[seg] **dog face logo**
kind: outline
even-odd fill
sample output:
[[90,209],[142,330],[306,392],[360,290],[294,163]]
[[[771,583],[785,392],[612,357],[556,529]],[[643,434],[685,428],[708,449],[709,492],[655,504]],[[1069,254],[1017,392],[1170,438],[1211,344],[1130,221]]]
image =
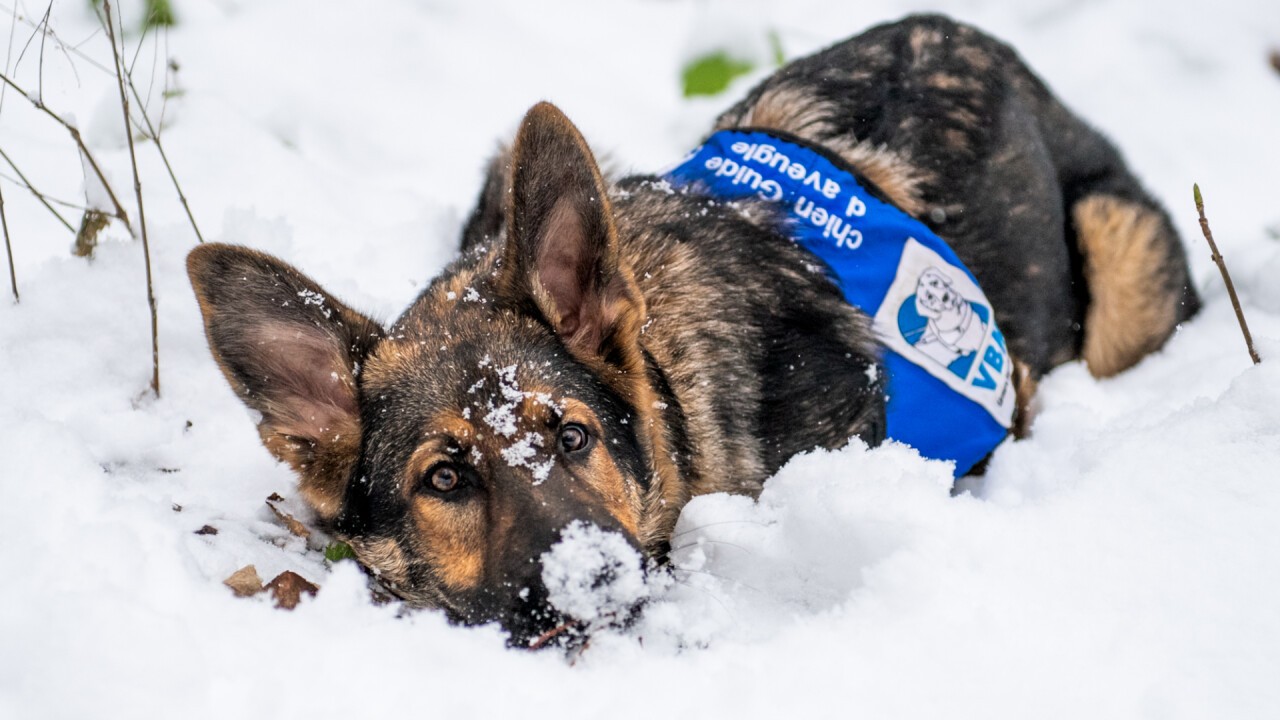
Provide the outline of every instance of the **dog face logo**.
[[920,274],[916,283],[916,292],[905,299],[899,311],[898,326],[904,338],[927,357],[943,366],[960,378],[965,378],[987,335],[988,315],[986,308],[980,304],[969,301],[958,292],[949,276],[936,267],[929,267]]

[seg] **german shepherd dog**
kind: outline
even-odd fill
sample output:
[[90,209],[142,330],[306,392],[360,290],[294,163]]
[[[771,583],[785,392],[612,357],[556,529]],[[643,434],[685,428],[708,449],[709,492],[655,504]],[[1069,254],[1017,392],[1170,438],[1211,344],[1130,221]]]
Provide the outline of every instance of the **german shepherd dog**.
[[[606,182],[584,138],[555,106],[543,102],[527,112],[511,150],[495,159],[463,238],[461,255],[387,328],[348,307],[294,268],[264,253],[211,243],[192,251],[187,263],[213,355],[240,399],[259,414],[261,440],[274,456],[292,466],[319,523],[352,546],[360,562],[410,605],[442,608],[458,623],[500,622],[518,645],[573,622],[550,605],[539,560],[576,520],[616,533],[649,558],[663,558],[679,513],[691,496],[721,491],[754,494],[790,457],[813,448],[840,448],[856,437],[875,447],[885,436],[885,394],[868,316],[849,304],[808,253],[789,240],[769,207],[738,207],[640,175]],[[1005,44],[941,16],[920,16],[881,26],[782,68],[720,117],[715,128],[753,128],[785,133],[837,156],[877,195],[922,221],[947,241],[984,287],[1007,339],[1021,407],[1044,372],[1078,358],[1099,378],[1119,373],[1159,347],[1199,307],[1179,238],[1165,213],[1128,170],[1111,144],[1065,108]]]

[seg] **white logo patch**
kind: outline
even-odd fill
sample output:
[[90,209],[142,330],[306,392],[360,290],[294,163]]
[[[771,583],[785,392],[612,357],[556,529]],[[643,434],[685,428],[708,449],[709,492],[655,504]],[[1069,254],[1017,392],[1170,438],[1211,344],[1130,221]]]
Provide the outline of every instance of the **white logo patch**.
[[1015,403],[1009,382],[1012,366],[1004,338],[995,325],[990,303],[965,271],[948,263],[939,255],[912,238],[907,239],[894,280],[873,321],[873,329],[884,344],[985,409],[1004,427],[1010,427]]

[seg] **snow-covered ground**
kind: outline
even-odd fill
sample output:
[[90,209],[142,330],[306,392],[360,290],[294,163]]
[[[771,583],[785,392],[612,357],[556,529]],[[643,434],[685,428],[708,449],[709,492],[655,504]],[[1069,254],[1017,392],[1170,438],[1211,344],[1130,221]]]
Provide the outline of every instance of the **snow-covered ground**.
[[[572,667],[559,654],[508,651],[496,628],[454,628],[432,611],[407,615],[369,602],[362,574],[349,562],[332,568],[274,518],[262,500],[277,491],[297,513],[291,474],[273,462],[210,358],[182,262],[195,240],[150,144],[139,147],[159,300],[163,397],[148,397],[150,349],[141,246],[114,227],[91,262],[69,256],[71,235],[21,188],[0,177],[23,301],[0,306],[0,718],[501,717],[951,717],[1268,718],[1280,715],[1280,79],[1265,57],[1280,41],[1280,12],[1267,0],[1143,3],[1116,0],[763,2],[381,0],[367,5],[309,0],[173,0],[182,22],[158,47],[180,63],[163,138],[206,236],[283,255],[354,305],[389,320],[449,258],[488,153],[535,100],[553,99],[620,167],[656,171],[682,156],[717,112],[764,73],[744,78],[719,99],[682,100],[678,70],[694,54],[722,45],[767,59],[771,29],[793,57],[912,10],[942,9],[1011,41],[1066,102],[1111,135],[1173,215],[1189,247],[1207,308],[1161,352],[1119,378],[1096,382],[1078,364],[1060,368],[1044,382],[1032,438],[1000,447],[986,476],[950,498],[946,469],[898,445],[800,456],[771,480],[759,502],[719,495],[692,501],[678,526],[675,580],[628,635],[598,635]],[[47,42],[41,98],[73,116],[132,209],[131,184],[115,86],[100,68]],[[42,190],[71,201],[83,197],[83,171],[66,135],[9,90],[0,109],[0,145]],[[1264,364],[1250,366],[1230,305],[1198,233],[1191,182],[1203,187],[1211,220],[1239,288]],[[220,581],[249,563],[266,579],[293,569],[323,588],[290,614],[263,598],[237,599]],[[51,27],[88,57],[110,65],[85,0],[55,3]],[[32,30],[0,0],[0,33],[13,39],[12,64]],[[12,74],[26,90],[40,88],[38,38]],[[156,48],[148,38],[135,71],[148,78]],[[19,13],[38,20],[44,3],[19,0]]]

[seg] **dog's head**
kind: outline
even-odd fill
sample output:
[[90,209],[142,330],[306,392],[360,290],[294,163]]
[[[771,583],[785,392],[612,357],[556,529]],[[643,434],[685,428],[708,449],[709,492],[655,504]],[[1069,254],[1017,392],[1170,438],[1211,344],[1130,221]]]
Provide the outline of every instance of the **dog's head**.
[[333,532],[351,544],[360,560],[412,604],[442,607],[461,622],[501,621],[518,644],[569,621],[550,606],[541,561],[568,526],[586,523],[619,534],[635,549],[660,541],[647,510],[663,501],[663,473],[656,459],[661,425],[639,337],[645,318],[645,304],[622,257],[602,177],[581,135],[557,109],[544,103],[529,111],[515,142],[506,212],[507,241],[447,270],[389,330],[346,306],[295,269],[267,255],[228,245],[206,245],[193,250],[187,262],[214,357],[240,398],[260,414],[259,431],[267,449],[298,472],[301,494]]
[[936,320],[947,314],[960,310],[965,300],[953,288],[951,279],[936,268],[929,268],[919,276],[917,285],[916,298],[916,311],[923,316]]

